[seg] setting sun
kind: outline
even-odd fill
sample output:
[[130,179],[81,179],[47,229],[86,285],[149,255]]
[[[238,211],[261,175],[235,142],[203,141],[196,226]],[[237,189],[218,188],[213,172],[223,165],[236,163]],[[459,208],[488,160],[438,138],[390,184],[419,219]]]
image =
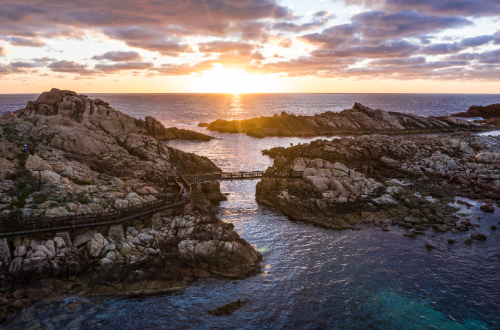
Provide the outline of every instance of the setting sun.
[[220,65],[215,65],[213,69],[206,71],[204,75],[199,78],[208,91],[214,93],[231,93],[231,94],[264,92],[272,90],[270,82],[273,78],[256,74],[251,74],[239,69],[227,69]]

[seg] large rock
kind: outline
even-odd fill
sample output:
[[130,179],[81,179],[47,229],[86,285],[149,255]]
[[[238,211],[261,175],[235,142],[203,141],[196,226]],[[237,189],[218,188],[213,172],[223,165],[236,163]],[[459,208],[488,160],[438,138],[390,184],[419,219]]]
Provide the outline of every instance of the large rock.
[[467,112],[461,112],[457,114],[456,114],[452,116],[461,117],[481,117],[486,119],[491,118],[496,118],[500,117],[500,104],[491,104],[493,105],[483,106],[475,106],[475,105],[470,107]]
[[78,246],[88,242],[92,239],[97,232],[96,230],[90,230],[86,232],[85,233],[78,236],[74,239],[73,244],[74,247],[78,247]]
[[114,225],[116,226],[111,226],[108,233],[108,237],[116,243],[124,242],[125,238],[123,227],[122,225]]
[[488,152],[483,152],[475,156],[475,159],[477,163],[482,163],[486,164],[495,163],[500,163],[500,153]]
[[44,160],[38,156],[36,155],[29,155],[26,161],[25,168],[31,170],[37,171],[52,170],[52,167]]

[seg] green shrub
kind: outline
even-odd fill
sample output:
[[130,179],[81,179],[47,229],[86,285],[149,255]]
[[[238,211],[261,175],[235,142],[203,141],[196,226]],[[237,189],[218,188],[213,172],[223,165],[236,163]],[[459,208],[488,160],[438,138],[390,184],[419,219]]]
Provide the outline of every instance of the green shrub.
[[49,204],[49,208],[54,208],[58,206],[58,203],[56,202],[52,202]]
[[82,204],[86,205],[90,203],[89,199],[88,199],[84,197],[83,197],[79,199],[78,198],[78,202]]
[[64,202],[65,201],[65,197],[61,196],[59,196],[55,198],[55,201],[60,202]]
[[33,199],[34,203],[39,204],[41,204],[47,201],[47,196],[43,194],[37,194],[33,196]]
[[20,198],[17,202],[11,203],[11,207],[23,208],[26,203],[25,204],[25,200],[24,198]]

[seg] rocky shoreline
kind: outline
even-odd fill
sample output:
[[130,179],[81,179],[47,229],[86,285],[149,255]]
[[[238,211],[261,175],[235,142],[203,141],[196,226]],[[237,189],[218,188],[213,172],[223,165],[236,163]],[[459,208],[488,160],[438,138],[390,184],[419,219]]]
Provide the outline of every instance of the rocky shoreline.
[[392,225],[402,226],[418,234],[430,227],[439,232],[451,230],[465,231],[474,228],[469,219],[458,217],[454,208],[448,204],[457,196],[483,200],[488,207],[482,209],[494,212],[500,205],[500,137],[480,136],[468,133],[458,133],[453,135],[439,136],[411,136],[399,137],[380,135],[368,135],[355,138],[345,138],[330,140],[317,140],[310,143],[286,148],[274,148],[263,152],[274,158],[274,164],[268,171],[294,170],[303,172],[305,180],[264,179],[257,184],[256,198],[259,203],[275,208],[295,220],[306,221],[332,229],[352,229],[361,224],[373,224],[387,230]]
[[467,112],[462,112],[452,115],[455,117],[477,118],[479,117],[484,119],[482,120],[476,120],[476,122],[494,126],[500,127],[500,104],[493,104],[486,106],[471,106]]
[[[46,217],[96,214],[107,211],[122,210],[128,207],[177,195],[179,191],[165,182],[166,176],[220,171],[208,158],[184,152],[164,145],[158,140],[168,140],[170,132],[178,138],[206,139],[191,131],[166,129],[151,116],[142,121],[115,110],[102,100],[91,100],[74,92],[53,89],[14,113],[4,113],[0,119],[0,215],[3,221],[25,221],[33,217]],[[240,278],[259,272],[261,254],[235,232],[232,225],[223,223],[211,213],[211,205],[227,198],[221,194],[218,181],[193,185],[189,203],[115,226],[103,226],[86,229],[21,235],[0,239],[0,321],[15,317],[34,301],[49,300],[62,294],[100,295],[107,294],[131,295],[170,292],[184,287],[199,277]],[[31,155],[22,149],[25,144],[35,148]]]
[[451,116],[425,117],[395,112],[384,111],[379,109],[374,110],[356,102],[352,109],[348,109],[338,113],[328,112],[312,116],[297,116],[285,113],[271,117],[263,117],[244,120],[230,121],[218,119],[207,126],[208,130],[224,133],[244,133],[250,136],[262,138],[274,136],[295,137],[328,136],[335,135],[354,135],[379,133],[384,134],[411,134],[434,133],[465,131],[485,131],[493,129],[484,125],[455,118]]

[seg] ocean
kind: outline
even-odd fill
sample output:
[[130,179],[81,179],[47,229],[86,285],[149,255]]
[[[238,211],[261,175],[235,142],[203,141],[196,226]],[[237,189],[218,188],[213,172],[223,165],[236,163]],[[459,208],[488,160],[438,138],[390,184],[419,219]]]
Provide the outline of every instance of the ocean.
[[[390,232],[383,232],[378,228],[367,226],[358,231],[334,231],[299,222],[290,221],[287,217],[257,204],[255,200],[255,181],[221,182],[221,191],[228,194],[228,200],[216,207],[216,213],[222,221],[233,223],[237,232],[263,254],[262,272],[255,276],[240,280],[201,279],[178,293],[129,298],[115,297],[88,297],[103,304],[84,304],[76,314],[69,314],[65,307],[79,298],[73,296],[46,306],[37,305],[35,316],[42,328],[119,329],[411,329],[500,329],[500,257],[500,233],[488,229],[500,221],[499,213],[487,214],[480,211],[478,202],[468,201],[474,206],[468,210],[463,206],[461,212],[467,213],[472,223],[481,224],[476,230],[487,235],[489,239],[469,245],[462,243],[471,233],[439,233],[429,230],[428,235],[411,239],[403,237],[404,229],[392,226]],[[467,110],[469,106],[500,103],[500,95],[426,94],[100,94],[89,94],[109,102],[115,108],[135,117],[153,116],[169,126],[196,130],[217,137],[210,142],[170,141],[169,146],[208,157],[225,171],[263,170],[272,164],[272,159],[261,154],[261,150],[317,139],[291,138],[252,138],[242,134],[224,134],[197,127],[198,122],[209,122],[218,118],[240,119],[286,112],[305,115],[347,109],[357,101],[372,108],[431,116],[438,116]],[[22,108],[27,101],[36,99],[37,95],[0,95],[0,112]],[[240,298],[246,304],[230,316],[213,316],[207,311]],[[2,327],[14,329],[21,328],[26,324],[20,318]],[[426,242],[438,248],[430,253],[424,247]],[[460,242],[453,245],[446,243],[449,236]]]

